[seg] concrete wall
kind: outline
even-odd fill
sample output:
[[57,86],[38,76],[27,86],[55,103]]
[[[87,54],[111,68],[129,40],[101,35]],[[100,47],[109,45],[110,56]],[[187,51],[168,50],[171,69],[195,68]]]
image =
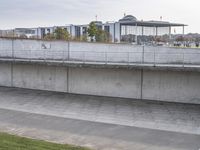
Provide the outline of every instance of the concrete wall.
[[141,72],[139,71],[120,70],[116,69],[101,69],[81,68],[70,68],[69,75],[69,92],[72,93],[84,94],[95,95],[107,96],[120,97],[133,98],[139,99],[141,95]]
[[200,73],[198,72],[183,72],[163,71],[144,71],[143,84],[143,99],[154,99],[159,100],[176,101],[187,102],[196,103],[200,103]]
[[21,65],[17,64],[13,66],[13,86],[16,87],[27,88],[32,89],[36,89],[54,91],[67,92],[68,86],[67,88],[68,82],[67,73],[67,69],[62,67],[45,66],[35,65]]
[[200,104],[200,73],[194,72],[184,72],[162,71],[150,71],[118,69],[108,69],[86,68],[72,68],[56,66],[35,65],[17,64],[8,64],[0,63],[0,86],[11,86],[23,88],[65,92],[80,94],[85,94],[102,96],[121,97],[126,98],[143,99],[164,101],[179,102],[191,103]]
[[12,53],[13,41],[9,39],[0,38],[0,57],[12,57]]
[[160,47],[146,46],[143,48],[142,46],[122,44],[107,44],[91,43],[73,42],[55,41],[23,40],[17,39],[13,40],[0,38],[0,57],[11,57],[13,56],[17,58],[39,59],[62,60],[67,60],[69,57],[71,60],[88,61],[96,61],[121,62],[125,62],[140,63],[144,61],[146,63],[154,63],[154,61],[157,63],[167,63],[180,64],[185,63],[196,64],[200,64],[200,49],[184,49],[178,48]]
[[12,78],[12,68],[11,64],[7,63],[1,63],[0,66],[0,86],[8,86],[8,87],[12,86],[12,80],[11,82]]

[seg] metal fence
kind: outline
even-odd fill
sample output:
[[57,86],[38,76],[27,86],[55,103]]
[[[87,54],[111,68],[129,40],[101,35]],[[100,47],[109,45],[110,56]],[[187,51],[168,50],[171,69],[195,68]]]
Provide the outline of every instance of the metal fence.
[[83,51],[69,51],[71,52],[65,51],[50,51],[43,50],[45,51],[38,50],[30,51],[24,50],[19,51],[7,52],[0,51],[0,58],[3,59],[12,59],[13,61],[22,60],[33,61],[35,60],[42,61],[46,62],[47,61],[73,62],[88,63],[101,63],[105,64],[114,63],[125,64],[129,65],[134,64],[166,64],[189,65],[200,65],[200,53],[171,53],[149,52],[105,52]]
[[[110,47],[110,45],[94,45],[93,44],[94,48],[102,47],[102,50],[98,51],[94,49],[92,50],[87,50],[93,45],[82,43],[78,45],[83,45],[83,48],[81,48],[75,44],[70,46],[70,43],[65,42],[61,43],[55,43],[60,46],[63,46],[55,50],[56,45],[53,47],[51,46],[52,42],[48,42],[45,46],[40,40],[39,43],[36,40],[36,45],[32,45],[29,43],[25,45],[23,42],[17,40],[17,44],[13,43],[13,40],[8,41],[4,42],[0,41],[0,59],[7,59],[15,61],[25,60],[26,61],[41,61],[45,62],[50,61],[55,61],[63,63],[72,62],[87,63],[91,63],[96,64],[94,63],[107,64],[122,64],[126,65],[139,64],[149,64],[154,65],[161,64],[182,65],[184,68],[184,65],[200,65],[200,52],[196,51],[192,52],[188,51],[186,52],[182,50],[177,51],[173,51],[173,49],[169,50],[163,50],[159,47],[146,47],[142,46],[132,50],[136,46],[132,45],[127,48],[129,51],[116,51],[114,50],[120,46],[114,45],[114,47],[109,49],[112,51],[106,50],[105,52],[104,48]],[[80,51],[74,49],[82,49]]]

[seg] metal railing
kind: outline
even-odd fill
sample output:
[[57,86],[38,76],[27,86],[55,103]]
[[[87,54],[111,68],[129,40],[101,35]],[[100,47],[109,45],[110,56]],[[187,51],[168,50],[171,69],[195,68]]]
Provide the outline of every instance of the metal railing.
[[[88,45],[88,43],[77,43],[80,45],[71,45],[70,42],[57,43],[55,42],[33,41],[27,41],[20,40],[16,41],[7,39],[9,40],[4,41],[0,41],[0,59],[5,59],[13,61],[19,61],[23,60],[26,61],[30,61],[55,62],[55,61],[64,63],[71,62],[83,63],[116,64],[132,65],[133,64],[149,64],[155,66],[159,64],[168,65],[180,65],[184,67],[186,65],[195,65],[200,66],[200,51],[197,50],[189,52],[191,51],[180,50],[176,51],[178,49],[161,49],[164,47],[150,47],[129,45],[128,48],[123,51],[123,45],[101,45],[95,44]],[[45,42],[46,46],[43,46]],[[79,51],[78,49],[83,49]]]
[[72,61],[70,62],[91,63],[101,63],[105,64],[114,63],[130,65],[133,64],[151,64],[156,66],[156,64],[163,64],[186,65],[200,65],[200,53],[176,53],[170,52],[172,53],[156,52],[157,51],[149,52],[108,52],[86,51],[65,51],[43,50],[19,50],[7,51],[9,50],[2,51],[1,49],[0,54],[0,58],[3,59],[12,59],[13,61],[22,60],[33,61],[35,60],[47,62],[45,61],[58,61],[65,62]]

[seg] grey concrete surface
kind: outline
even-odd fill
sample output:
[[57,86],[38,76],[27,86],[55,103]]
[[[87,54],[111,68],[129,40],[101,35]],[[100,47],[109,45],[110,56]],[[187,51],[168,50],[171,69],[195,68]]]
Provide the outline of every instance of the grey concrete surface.
[[113,98],[105,97],[88,96],[51,92],[39,91],[22,89],[10,88],[6,88],[0,87],[0,108],[25,112],[54,116],[58,117],[76,119],[89,121],[128,126],[133,127],[138,127],[161,130],[170,131],[200,135],[200,105],[185,104],[175,103],[157,102],[151,101],[140,101],[132,99]]
[[67,61],[59,60],[50,60],[34,59],[28,60],[30,59],[15,58],[13,61],[13,58],[0,58],[0,62],[3,63],[25,64],[34,65],[32,64],[39,65],[58,66],[71,67],[75,67],[82,68],[80,67],[87,68],[103,68],[108,69],[106,68],[113,69],[124,69],[135,70],[139,70],[143,69],[144,70],[161,71],[165,70],[172,71],[184,71],[188,72],[189,71],[196,72],[200,72],[200,65],[194,64],[162,64],[142,63],[132,63],[106,62],[108,63],[104,62],[84,61],[72,60]]
[[194,72],[183,72],[163,71],[144,71],[143,75],[143,99],[154,99],[159,100],[164,99],[167,101],[171,100],[184,102],[199,103],[200,105],[200,86],[199,88],[200,82],[200,73]]
[[81,94],[91,95],[106,96],[127,98],[131,98],[143,100],[152,100],[174,102],[189,103],[196,104],[200,104],[200,72],[193,71],[189,72],[184,71],[182,72],[178,71],[156,70],[153,71],[149,70],[135,69],[115,68],[91,68],[59,66],[32,64],[0,63],[0,86],[7,86],[34,89],[63,92]]
[[123,69],[104,69],[84,68],[70,68],[69,71],[69,93],[85,94],[92,95],[109,96],[120,97],[133,98],[139,99],[141,96],[141,71],[137,70],[132,71]]
[[178,133],[146,129],[142,128],[130,127],[125,126],[85,121],[64,118],[45,115],[36,114],[4,109],[0,109],[0,132],[6,132],[32,138],[50,141],[59,143],[72,144],[81,146],[85,146],[91,148],[95,150],[199,150],[200,146],[200,136],[198,135]]
[[19,87],[33,89],[37,89],[54,91],[67,92],[68,90],[68,69],[64,67],[52,67],[54,66],[49,67],[44,65],[13,65],[13,86],[15,87]]
[[12,86],[12,83],[11,78],[12,74],[11,67],[12,69],[11,63],[2,63],[4,64],[0,64],[0,86]]
[[150,63],[161,63],[168,64],[172,63],[177,64],[200,64],[200,50],[196,49],[184,48],[186,49],[176,48],[162,47],[144,46],[146,47],[141,46],[125,44],[104,44],[94,43],[74,42],[52,41],[30,40],[17,39],[11,40],[13,39],[8,39],[0,38],[0,57],[10,57],[23,58],[36,59],[67,60],[71,59],[72,60],[93,61],[108,62],[128,62],[143,63],[141,62]]

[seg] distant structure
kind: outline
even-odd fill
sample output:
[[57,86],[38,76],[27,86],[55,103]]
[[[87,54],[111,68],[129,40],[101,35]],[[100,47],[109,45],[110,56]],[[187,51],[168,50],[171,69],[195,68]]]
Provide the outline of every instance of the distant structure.
[[[172,23],[164,21],[147,21],[139,20],[135,17],[131,15],[125,15],[123,18],[116,22],[109,22],[103,23],[100,21],[95,21],[96,24],[98,28],[104,30],[109,33],[111,37],[111,41],[114,43],[126,42],[127,40],[132,43],[140,43],[141,40],[143,36],[154,36],[167,35],[170,37],[175,27],[181,27],[182,29],[182,34],[184,34],[185,26],[187,25],[178,23]],[[14,29],[14,34],[19,37],[24,35],[28,37],[43,38],[48,34],[54,32],[56,28],[60,27],[68,31],[72,38],[80,38],[84,36],[88,37],[87,36],[87,29],[89,25],[90,24],[82,25],[76,25],[70,24],[72,25],[58,26],[49,27],[27,28],[18,28]],[[3,33],[0,30],[0,35],[1,37]]]

